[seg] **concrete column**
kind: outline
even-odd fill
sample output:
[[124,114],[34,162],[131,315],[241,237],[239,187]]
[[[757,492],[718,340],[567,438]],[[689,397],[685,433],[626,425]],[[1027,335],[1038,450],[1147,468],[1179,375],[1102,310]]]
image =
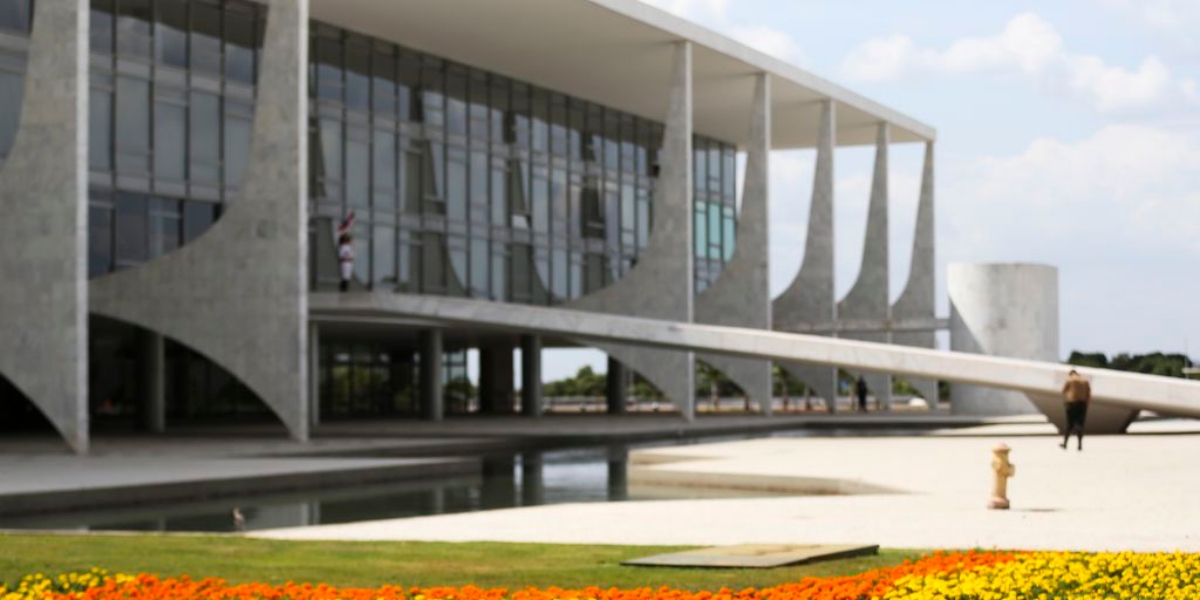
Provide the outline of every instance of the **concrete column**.
[[54,426],[68,446],[81,455],[88,451],[87,209],[88,58],[89,4],[84,0],[41,0],[35,4],[19,124],[14,144],[0,171],[0,267],[6,286],[0,297],[0,371]]
[[166,410],[165,357],[165,340],[162,335],[149,331],[142,330],[139,335],[141,373],[142,377],[141,387],[144,421],[144,425],[149,432],[160,433],[165,432]]
[[543,412],[541,354],[542,350],[542,337],[534,335],[521,336],[520,340],[522,371],[521,407],[522,416],[530,417],[541,417]]
[[[894,320],[917,319],[934,319],[936,310],[935,220],[934,205],[934,141],[926,142],[923,171],[908,281],[902,293],[892,307],[891,316]],[[901,331],[892,333],[892,343],[902,345],[932,349],[936,347],[936,330],[925,331]],[[931,408],[937,408],[938,382],[931,379],[908,379],[914,388],[928,400]]]
[[[880,122],[877,131],[875,164],[861,267],[857,280],[848,293],[838,305],[837,314],[840,320],[866,320],[883,323],[890,318],[889,292],[888,151],[890,140],[889,124]],[[878,373],[861,373],[873,395],[884,409],[891,410],[891,375]],[[886,332],[844,333],[840,336],[849,339],[886,343],[890,341],[890,333]]]
[[480,412],[494,414],[512,414],[514,410],[514,399],[513,346],[509,343],[494,343],[479,347],[480,381],[479,387],[480,405]]
[[309,432],[308,325],[308,90],[309,4],[307,0],[270,0],[257,85],[253,138],[244,178],[236,198],[226,204],[220,218],[204,235],[168,255],[134,268],[100,277],[90,282],[90,305],[92,312],[154,330],[203,354],[241,381],[271,408],[296,440],[307,441]]
[[[755,79],[741,210],[737,225],[736,249],[717,281],[696,299],[695,321],[710,324],[771,330],[772,308],[769,287],[769,161],[771,145],[771,79],[766,73],[760,73]],[[772,377],[770,361],[737,358],[707,353],[700,357],[707,363],[724,373],[760,405],[763,415],[772,413]]]
[[319,327],[317,323],[310,322],[308,333],[308,380],[310,425],[314,427],[320,424],[321,420],[320,409],[320,342]]
[[[693,320],[694,247],[692,240],[693,211],[692,168],[693,107],[692,84],[692,45],[688,42],[679,42],[672,47],[673,65],[670,75],[671,94],[665,117],[662,160],[653,206],[653,230],[636,266],[619,281],[568,304],[568,308],[605,313],[689,322]],[[681,415],[688,420],[694,419],[694,361],[692,352],[655,349],[616,344],[599,344],[583,341],[584,345],[595,346],[635,369],[671,400]]]
[[628,370],[620,361],[610,356],[608,360],[608,368],[606,378],[606,399],[607,413],[613,415],[626,414],[627,410],[626,402],[629,383]]
[[444,417],[444,372],[443,365],[444,351],[443,334],[441,330],[433,329],[420,331],[418,340],[420,357],[420,397],[421,415],[423,419],[431,421],[441,421]]
[[[836,120],[836,104],[831,100],[821,101],[817,154],[804,255],[801,267],[792,283],[772,304],[772,319],[774,329],[785,331],[800,325],[833,324],[838,317],[834,283],[834,210],[835,186],[834,169],[837,141]],[[837,368],[791,362],[780,364],[825,400],[829,412],[836,412],[837,388]]]

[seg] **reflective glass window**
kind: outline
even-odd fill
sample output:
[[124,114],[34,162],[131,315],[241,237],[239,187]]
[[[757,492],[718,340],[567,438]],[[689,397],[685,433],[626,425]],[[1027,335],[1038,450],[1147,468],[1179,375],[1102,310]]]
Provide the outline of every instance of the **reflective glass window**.
[[446,127],[448,132],[457,135],[467,135],[467,83],[465,75],[460,68],[451,68],[446,79]]
[[209,229],[216,219],[218,207],[211,203],[195,201],[189,201],[185,203],[184,222],[184,237],[185,243],[192,241]]
[[722,161],[722,150],[721,145],[711,141],[708,148],[708,172],[709,182],[708,187],[710,191],[719,193],[722,189],[721,183]]
[[703,202],[696,202],[696,206],[694,222],[693,234],[695,245],[695,256],[700,257],[706,257],[708,246],[707,204]]
[[346,93],[345,100],[347,109],[366,112],[370,109],[371,102],[370,81],[370,64],[371,48],[365,40],[356,39],[347,42],[345,60]]
[[420,62],[409,53],[401,54],[398,62],[397,83],[397,104],[396,109],[397,117],[402,121],[421,121],[421,102],[416,98],[420,85]]
[[722,258],[721,247],[721,237],[723,228],[721,220],[721,205],[715,202],[708,204],[707,209],[708,211],[707,216],[708,234],[710,249],[707,255],[709,258],[718,259]]
[[696,141],[693,152],[694,158],[693,162],[694,188],[694,192],[699,195],[706,192],[708,179],[707,172],[707,154],[704,142]]
[[[103,171],[110,171],[112,167],[112,94],[106,91],[91,90],[89,94],[89,165],[92,170]],[[4,90],[3,74],[0,74],[0,90]],[[7,110],[0,107],[0,114],[10,114]]]
[[128,266],[142,262],[147,258],[147,204],[145,196],[127,193],[117,193],[115,204],[115,259],[118,267]]
[[118,169],[127,172],[148,173],[150,168],[150,86],[148,81],[129,77],[117,77],[117,131]]
[[418,148],[405,151],[404,160],[404,169],[401,175],[403,179],[403,193],[401,211],[411,214],[416,214],[420,212],[422,204],[422,185],[421,181],[423,166],[425,162],[424,153]]
[[506,225],[508,220],[507,217],[508,212],[506,192],[507,170],[501,165],[493,165],[491,169],[491,187],[490,191],[491,207],[491,223],[500,226]]
[[366,285],[371,285],[371,229],[369,225],[360,221],[355,224],[352,234],[352,244],[354,252],[353,272],[356,280]]
[[445,247],[442,235],[435,232],[424,232],[422,236],[421,251],[421,269],[422,291],[427,292],[439,292],[445,289],[446,266]]
[[444,92],[443,87],[444,79],[442,74],[440,61],[427,60],[422,66],[421,71],[422,110],[423,121],[432,126],[441,127],[445,125],[444,108]]
[[89,27],[90,48],[93,53],[110,54],[113,50],[113,41],[114,19],[112,0],[92,0],[91,5]]
[[198,72],[218,76],[222,73],[221,56],[221,13],[219,8],[203,2],[189,2],[191,21],[190,25],[191,61],[191,70]]
[[237,11],[232,10],[232,6],[225,12],[225,75],[230,80],[252,86],[255,82],[256,25],[254,18],[248,12],[252,9],[246,8],[247,14],[242,14]]
[[736,222],[734,208],[727,206],[723,208],[723,225],[724,229],[723,248],[723,260],[728,261],[731,259],[736,247]]
[[373,76],[372,87],[372,109],[377,115],[388,116],[395,113],[397,109],[396,94],[396,61],[391,53],[377,50],[373,54],[371,60],[371,68]]
[[7,155],[11,150],[19,124],[19,118],[23,94],[24,74],[6,71],[0,71],[0,155]]
[[172,199],[153,198],[149,202],[149,234],[148,238],[149,254],[151,258],[167,254],[179,247],[181,240],[181,226],[180,201]]
[[188,67],[187,26],[187,2],[183,0],[157,0],[157,14],[158,24],[155,33],[156,59],[161,64],[184,69]]
[[559,299],[565,299],[568,294],[568,263],[566,250],[561,248],[554,248],[551,253],[552,289],[554,296]]
[[396,248],[396,239],[394,226],[386,225],[374,227],[372,243],[373,247],[372,259],[373,263],[373,279],[376,289],[390,289],[396,284],[396,262],[395,258]]
[[470,204],[472,208],[472,221],[486,223],[488,222],[488,213],[486,209],[489,203],[489,196],[488,185],[490,160],[486,152],[473,152],[470,156]]
[[547,233],[549,229],[549,185],[547,169],[536,165],[533,169],[532,186],[530,192],[533,231],[540,233]]
[[0,28],[15,30],[22,32],[26,32],[30,29],[31,19],[31,5],[30,0],[0,0]]
[[650,198],[649,190],[640,187],[637,191],[637,207],[638,211],[637,222],[637,244],[639,248],[645,248],[649,240],[651,229],[651,221]]
[[324,175],[327,181],[325,192],[327,197],[337,199],[341,197],[339,183],[342,178],[342,122],[332,119],[322,118],[319,126],[320,138],[320,151],[322,156],[324,168]]
[[[241,115],[232,114],[234,110],[227,110],[225,121],[224,148],[225,149],[224,160],[225,168],[224,173],[225,185],[231,188],[240,184],[249,160],[250,146],[252,142],[252,132],[253,124],[252,120]],[[247,111],[252,110],[249,106],[243,108]]]
[[375,130],[373,134],[373,142],[372,146],[373,158],[372,178],[374,191],[374,199],[373,203],[376,209],[394,210],[397,166],[395,142],[395,136],[391,131],[383,130]]
[[733,149],[725,148],[723,155],[723,173],[722,177],[723,183],[723,194],[729,198],[735,198],[737,193],[736,188],[736,155]]
[[352,128],[347,131],[345,175],[347,202],[352,206],[364,207],[369,205],[370,193],[370,173],[371,159],[369,147],[369,135],[365,129]]
[[89,276],[93,277],[110,272],[112,268],[113,252],[113,218],[112,209],[106,205],[89,204],[88,216],[89,230],[88,234],[89,256],[88,260],[89,270]]
[[119,0],[116,24],[118,54],[129,57],[150,59],[152,55],[151,21],[152,17],[150,0]]
[[317,38],[316,50],[317,56],[317,83],[318,97],[325,100],[342,101],[343,78],[342,67],[342,46],[340,40],[322,36]]
[[446,196],[446,213],[449,218],[456,221],[463,222],[467,221],[467,166],[461,150],[450,149],[451,157],[447,163]]
[[185,179],[186,165],[186,109],[182,105],[161,101],[156,103],[154,119],[154,131],[155,175],[160,178],[181,182]]
[[549,120],[549,100],[547,92],[538,88],[534,88],[531,95],[532,117],[532,131],[531,148],[537,152],[548,152]]
[[488,242],[486,238],[478,237],[472,237],[470,241],[470,284],[472,296],[486,298],[489,294],[489,277]]
[[507,271],[508,257],[504,244],[494,243],[491,248],[491,271],[490,275],[491,287],[491,298],[498,301],[507,299]]
[[190,177],[192,181],[206,182],[214,184],[220,181],[220,98],[213,94],[194,91],[191,95],[190,120]]

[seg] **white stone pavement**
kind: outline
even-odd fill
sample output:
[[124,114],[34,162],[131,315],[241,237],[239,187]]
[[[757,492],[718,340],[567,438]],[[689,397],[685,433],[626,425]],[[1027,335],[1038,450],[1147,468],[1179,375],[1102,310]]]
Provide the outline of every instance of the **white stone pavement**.
[[[634,456],[630,483],[657,472],[747,485],[760,476],[773,483],[781,478],[833,479],[898,490],[894,493],[556,505],[451,515],[266,531],[255,536],[286,539],[491,541],[623,544],[876,543],[886,547],[1200,551],[1200,464],[1195,460],[1200,438],[1196,423],[1166,423],[1135,424],[1138,434],[1087,438],[1083,452],[1060,450],[1057,437],[1036,434],[1046,426],[1003,426],[994,438],[988,428],[942,436],[867,438],[779,438],[648,450]],[[1011,446],[1017,474],[1008,487],[1014,509],[994,512],[985,508],[991,489],[991,448],[1001,440]],[[675,461],[645,464],[652,459]]]

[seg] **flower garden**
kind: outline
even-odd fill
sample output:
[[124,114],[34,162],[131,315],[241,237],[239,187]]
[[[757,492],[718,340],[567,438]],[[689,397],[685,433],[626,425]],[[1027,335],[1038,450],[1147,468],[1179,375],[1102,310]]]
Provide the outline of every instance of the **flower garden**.
[[515,590],[462,587],[407,588],[396,585],[369,588],[335,587],[322,584],[231,584],[221,579],[164,578],[149,574],[113,574],[100,570],[51,576],[37,573],[0,587],[0,600],[465,600],[884,600],[917,599],[959,600],[1062,599],[1125,599],[1200,600],[1200,554],[1077,553],[1071,552],[973,552],[935,553],[897,566],[874,569],[850,576],[812,578],[770,587],[735,590],[690,591],[667,588],[605,589],[601,588],[567,589],[552,587]]

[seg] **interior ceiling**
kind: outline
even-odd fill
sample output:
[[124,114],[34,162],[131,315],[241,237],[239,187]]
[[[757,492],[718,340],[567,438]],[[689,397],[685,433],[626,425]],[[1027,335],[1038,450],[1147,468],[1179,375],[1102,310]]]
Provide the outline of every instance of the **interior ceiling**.
[[892,142],[913,142],[934,138],[932,128],[717,35],[632,0],[311,0],[311,18],[586,99],[657,121],[664,121],[669,95],[669,76],[675,41],[693,39],[694,128],[697,133],[742,145],[746,140],[755,73],[772,72],[773,148],[780,149],[814,147],[816,140],[820,100],[831,97],[837,102],[838,145],[873,144],[876,125],[883,120],[892,123]]

